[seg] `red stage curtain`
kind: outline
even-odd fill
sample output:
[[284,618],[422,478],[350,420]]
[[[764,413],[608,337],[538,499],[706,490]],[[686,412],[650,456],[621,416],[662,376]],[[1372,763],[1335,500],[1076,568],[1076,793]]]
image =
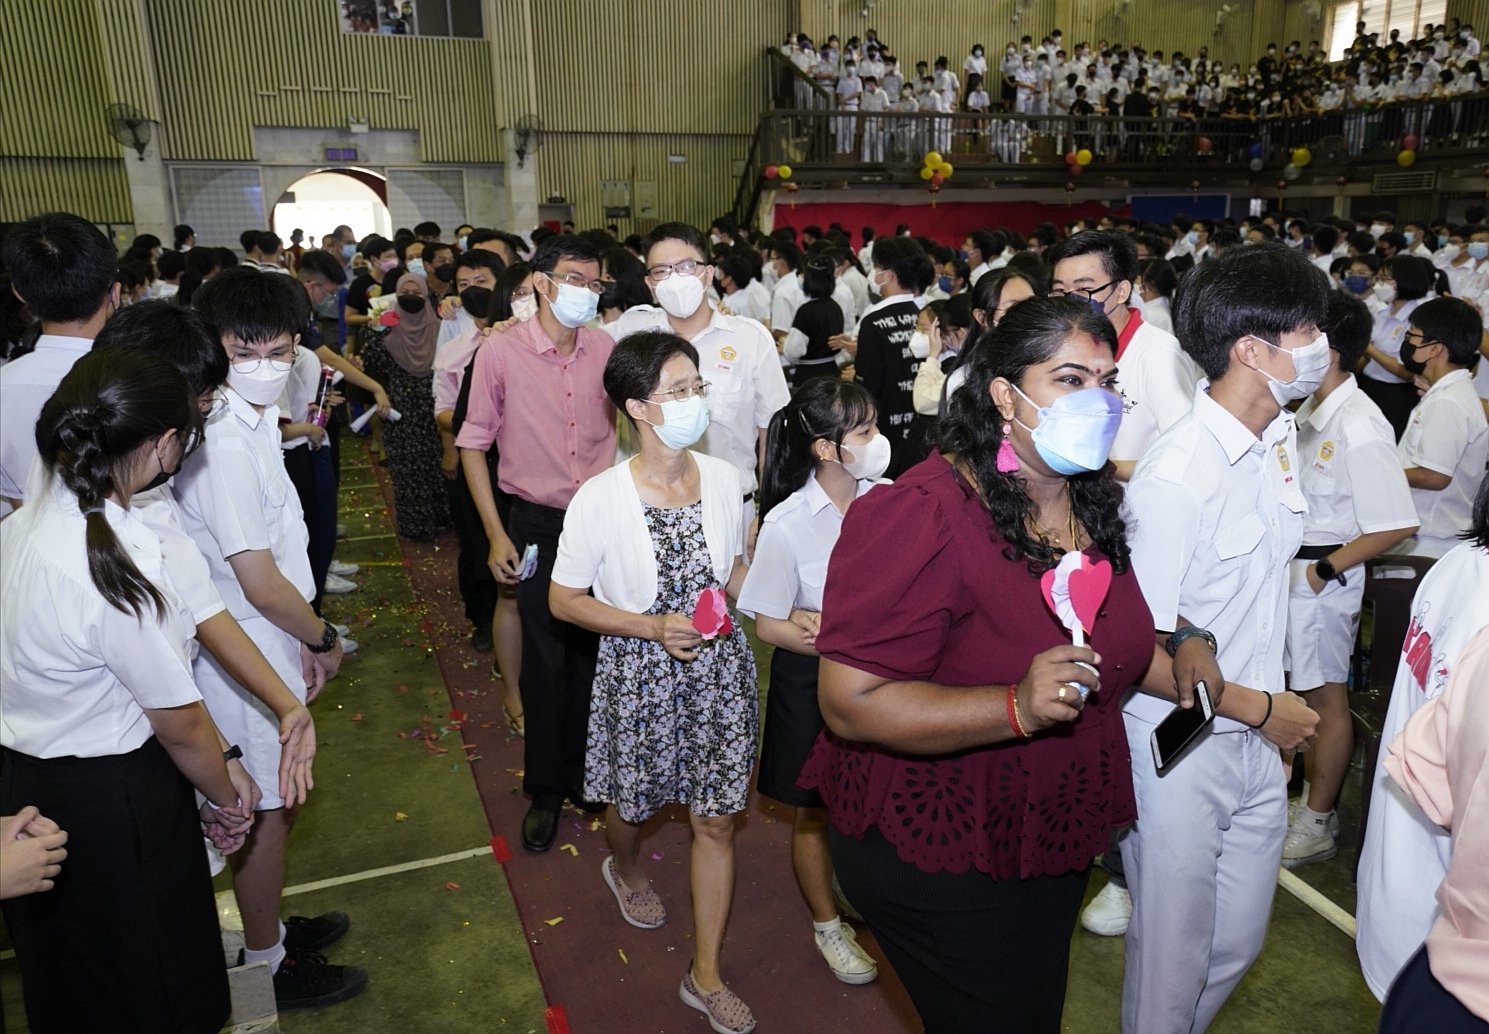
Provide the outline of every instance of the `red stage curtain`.
[[1122,216],[1130,213],[1127,204],[1112,209],[1102,202],[1089,201],[1066,205],[1031,202],[939,202],[933,208],[928,201],[918,205],[840,202],[791,204],[781,196],[774,207],[774,228],[793,227],[798,230],[810,224],[825,229],[833,222],[838,222],[848,231],[856,246],[862,226],[872,226],[877,235],[891,235],[898,224],[907,222],[913,235],[926,237],[959,248],[968,232],[979,228],[1009,227],[1026,234],[1038,223],[1048,221],[1055,224],[1062,234],[1065,222],[1079,217]]

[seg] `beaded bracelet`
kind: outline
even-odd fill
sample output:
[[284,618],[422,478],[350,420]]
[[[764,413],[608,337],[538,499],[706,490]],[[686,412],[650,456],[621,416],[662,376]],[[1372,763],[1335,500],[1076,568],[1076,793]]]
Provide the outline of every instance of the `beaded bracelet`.
[[1011,728],[1019,738],[1028,738],[1028,734],[1025,730],[1021,718],[1021,714],[1016,694],[1017,686],[1011,685],[1008,691],[1006,705],[1009,724]]

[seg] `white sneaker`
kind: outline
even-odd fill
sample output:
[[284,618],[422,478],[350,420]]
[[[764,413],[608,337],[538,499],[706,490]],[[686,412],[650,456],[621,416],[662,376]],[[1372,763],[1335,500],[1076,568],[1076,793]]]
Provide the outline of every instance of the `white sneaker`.
[[345,562],[333,559],[328,568],[329,573],[344,577],[349,577],[358,573],[361,567],[354,563]]
[[352,592],[359,588],[358,584],[333,573],[328,573],[322,590],[328,594],[344,594]]
[[337,632],[338,636],[344,639],[349,636],[350,629],[348,625],[333,622],[332,625]]
[[354,639],[343,636],[340,640],[342,648],[343,657],[355,654],[359,648],[359,643]]
[[853,929],[840,921],[835,928],[824,931],[814,930],[815,943],[836,978],[844,983],[859,985],[874,981],[877,976],[877,965],[857,942]]
[[338,523],[336,527],[336,537],[339,539],[348,537],[348,527],[343,523]]
[[1337,812],[1332,812],[1321,822],[1300,808],[1297,815],[1290,824],[1283,846],[1281,865],[1290,869],[1331,858],[1337,854]]
[[1081,926],[1090,932],[1103,936],[1115,937],[1125,935],[1130,919],[1132,910],[1131,898],[1127,889],[1109,882],[1081,913]]

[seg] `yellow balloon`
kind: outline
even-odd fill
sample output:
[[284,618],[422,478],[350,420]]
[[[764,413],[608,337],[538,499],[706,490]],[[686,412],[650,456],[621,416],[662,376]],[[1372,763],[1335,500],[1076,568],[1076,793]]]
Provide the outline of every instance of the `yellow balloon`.
[[1412,166],[1416,159],[1416,152],[1411,150],[1404,150],[1398,153],[1396,160],[1399,166],[1406,168]]
[[1088,149],[1082,148],[1076,152],[1076,160],[1078,165],[1083,166],[1089,165],[1093,159],[1093,153]]
[[777,172],[779,179],[786,180],[791,178],[793,170],[789,165],[783,164],[778,166]]
[[951,164],[943,162],[938,170],[943,177],[944,178],[950,178],[954,172],[954,168]]
[[942,156],[939,152],[933,151],[928,153],[925,157],[924,165],[933,170],[937,168],[942,162]]
[[919,177],[924,181],[929,181],[935,173],[935,170],[928,166],[923,166],[919,171]]
[[1292,152],[1292,163],[1300,168],[1308,165],[1311,160],[1311,152],[1305,147],[1299,147]]

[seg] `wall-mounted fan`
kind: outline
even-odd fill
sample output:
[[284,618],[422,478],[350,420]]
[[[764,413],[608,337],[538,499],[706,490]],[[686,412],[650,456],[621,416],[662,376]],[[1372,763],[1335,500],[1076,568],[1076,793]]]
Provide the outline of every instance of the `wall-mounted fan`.
[[152,137],[153,123],[143,112],[133,106],[121,103],[110,105],[107,110],[107,118],[111,134],[122,144],[137,151],[140,161],[144,160],[146,148]]
[[514,128],[515,148],[519,169],[523,166],[526,157],[539,149],[544,139],[543,121],[535,114],[528,114],[520,117]]

